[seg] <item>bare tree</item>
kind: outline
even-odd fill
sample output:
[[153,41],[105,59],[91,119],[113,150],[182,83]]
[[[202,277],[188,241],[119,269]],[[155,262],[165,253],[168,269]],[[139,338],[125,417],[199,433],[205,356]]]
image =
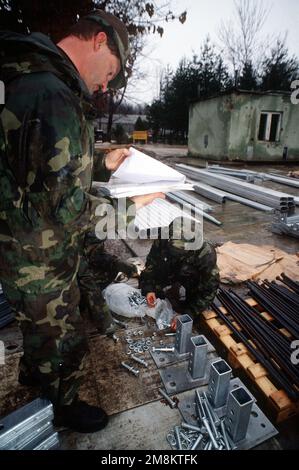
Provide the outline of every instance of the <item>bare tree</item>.
[[221,22],[218,32],[218,36],[221,42],[221,48],[227,60],[230,64],[234,73],[235,85],[237,85],[241,70],[250,64],[254,64],[257,69],[261,63],[264,51],[270,41],[269,37],[263,37],[263,28],[272,7],[265,7],[262,0],[235,0],[235,8],[234,17],[226,22]]

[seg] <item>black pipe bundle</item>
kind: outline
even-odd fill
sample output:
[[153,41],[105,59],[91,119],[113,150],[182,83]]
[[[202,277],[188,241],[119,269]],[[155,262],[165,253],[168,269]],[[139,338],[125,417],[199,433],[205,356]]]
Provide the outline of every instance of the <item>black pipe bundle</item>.
[[248,281],[247,285],[250,291],[250,295],[282,325],[293,335],[295,339],[299,338],[299,298],[297,303],[296,299],[297,295],[290,296],[290,294],[285,294],[276,283],[266,281],[260,284],[252,281]]
[[278,281],[279,280],[286,285],[291,289],[298,295],[299,295],[299,283],[295,281],[294,281],[287,276],[283,273],[282,273],[280,277],[277,277]]
[[[242,341],[253,355],[269,372],[273,377],[286,391],[291,398],[299,398],[299,391],[294,387],[299,387],[299,367],[292,364],[291,359],[292,350],[291,347],[292,340],[287,337],[272,323],[263,318],[258,311],[251,307],[238,295],[231,290],[227,291],[220,288],[217,297],[228,312],[233,318],[242,328],[243,332],[238,331],[233,325],[228,316],[222,313],[214,303],[212,307],[223,320]],[[253,341],[256,347],[252,346],[250,340]]]

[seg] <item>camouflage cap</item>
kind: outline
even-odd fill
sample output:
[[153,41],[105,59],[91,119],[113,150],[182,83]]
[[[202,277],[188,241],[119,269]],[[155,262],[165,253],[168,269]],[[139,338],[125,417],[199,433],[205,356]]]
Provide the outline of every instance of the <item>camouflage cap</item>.
[[98,9],[93,11],[84,17],[85,19],[97,22],[100,25],[106,27],[111,28],[112,32],[113,39],[118,50],[121,64],[121,70],[115,78],[109,82],[109,87],[116,89],[122,88],[126,84],[125,73],[125,67],[129,54],[129,46],[128,33],[126,28],[123,22],[118,18],[110,13]]

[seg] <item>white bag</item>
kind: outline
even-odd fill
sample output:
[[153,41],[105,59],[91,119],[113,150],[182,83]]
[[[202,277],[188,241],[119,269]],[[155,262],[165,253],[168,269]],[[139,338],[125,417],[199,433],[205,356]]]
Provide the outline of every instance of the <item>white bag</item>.
[[[130,318],[137,317],[144,317],[148,308],[146,302],[146,298],[141,295],[141,291],[125,283],[116,283],[108,285],[106,289],[103,292],[103,296],[110,310],[115,313],[122,316]],[[131,298],[134,298],[143,303],[139,305]]]

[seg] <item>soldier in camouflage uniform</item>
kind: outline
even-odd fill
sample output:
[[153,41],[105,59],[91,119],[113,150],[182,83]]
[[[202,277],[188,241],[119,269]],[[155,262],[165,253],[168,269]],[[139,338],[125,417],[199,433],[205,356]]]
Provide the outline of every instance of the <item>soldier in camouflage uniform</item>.
[[121,272],[130,277],[137,275],[137,271],[135,266],[119,259],[118,257],[105,251],[105,244],[98,239],[93,232],[89,232],[85,237],[84,249],[78,273],[78,282],[81,296],[80,305],[80,310],[81,314],[93,323],[101,334],[112,334],[116,328],[113,322],[113,318],[107,305],[103,297],[102,292],[108,285],[114,281],[117,275]]
[[[0,32],[0,78],[5,84],[5,103],[0,116],[0,276],[5,294],[16,312],[24,338],[24,355],[21,362],[20,378],[24,384],[40,383],[44,394],[54,403],[57,421],[79,431],[91,432],[101,429],[108,421],[104,411],[77,400],[77,392],[84,375],[84,360],[87,350],[83,321],[78,308],[80,297],[77,276],[86,233],[96,223],[95,208],[100,204],[113,204],[109,198],[94,197],[90,193],[92,178],[94,135],[92,122],[95,116],[90,95],[101,87],[104,92],[109,82],[115,89],[124,85],[124,69],[128,51],[128,38],[125,26],[114,16],[98,10],[78,21],[68,36],[56,46],[46,35],[35,33],[27,36],[8,32]],[[105,158],[106,169],[114,171],[128,154],[128,150],[116,150]],[[134,198],[137,207],[151,201],[156,195],[145,198]]]
[[169,299],[175,312],[179,314],[188,314],[195,318],[210,305],[214,298],[219,284],[219,272],[217,266],[217,258],[216,251],[210,242],[204,240],[201,248],[194,250],[185,250],[185,243],[188,241],[183,237],[180,239],[174,239],[171,225],[170,232],[170,237],[167,239],[160,239],[155,240],[147,257],[145,269],[140,275],[139,286],[142,290],[142,294],[147,297],[148,305],[152,307],[155,303],[156,297]]

